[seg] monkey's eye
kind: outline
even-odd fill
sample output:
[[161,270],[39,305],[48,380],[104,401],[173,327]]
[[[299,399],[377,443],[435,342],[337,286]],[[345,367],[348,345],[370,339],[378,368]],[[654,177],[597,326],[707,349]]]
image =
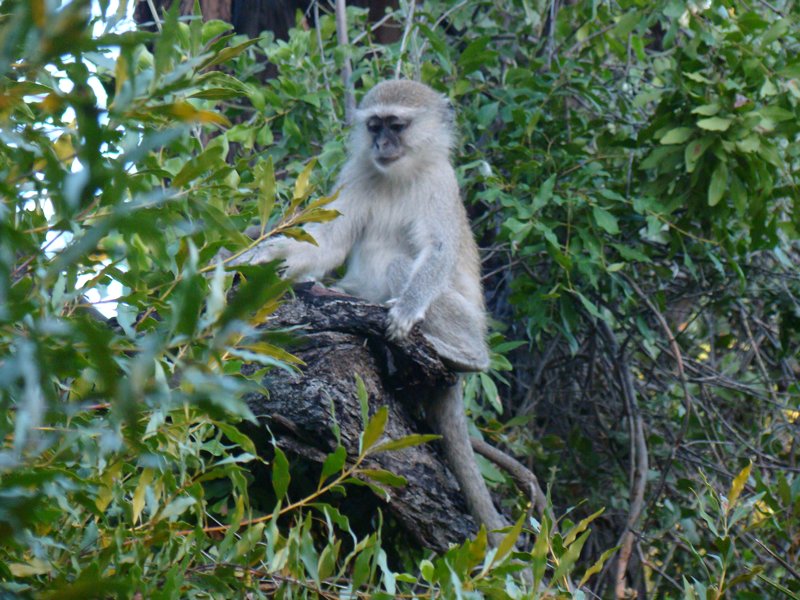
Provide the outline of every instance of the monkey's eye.
[[406,127],[407,126],[405,123],[395,122],[390,125],[390,128],[393,132],[398,133],[402,132]]
[[375,120],[377,121],[371,121],[367,123],[367,127],[368,131],[372,134],[376,134],[380,132],[382,128],[382,122]]

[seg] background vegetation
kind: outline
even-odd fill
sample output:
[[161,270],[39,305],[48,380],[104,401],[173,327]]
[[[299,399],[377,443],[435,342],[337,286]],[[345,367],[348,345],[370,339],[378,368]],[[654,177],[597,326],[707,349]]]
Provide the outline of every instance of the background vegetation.
[[[798,460],[800,285],[798,244],[800,137],[800,8],[791,0],[555,3],[536,0],[402,3],[394,18],[403,33],[397,44],[377,45],[363,9],[348,8],[349,45],[337,43],[335,19],[324,3],[284,40],[235,36],[224,22],[163,13],[156,33],[130,29],[125,4],[5,0],[0,6],[0,436],[0,591],[11,597],[257,597],[524,597],[532,593],[520,570],[551,583],[547,593],[569,597],[800,598],[800,481]],[[486,290],[493,317],[494,370],[470,379],[468,405],[484,436],[524,460],[551,488],[548,512],[535,516],[504,474],[485,464],[486,474],[517,524],[497,551],[487,551],[484,534],[440,556],[384,538],[380,515],[372,515],[372,533],[359,539],[335,505],[358,475],[360,458],[331,453],[315,494],[297,499],[286,493],[294,466],[278,448],[266,469],[276,503],[265,506],[251,467],[264,462],[236,423],[253,419],[242,396],[259,388],[260,374],[242,375],[243,360],[274,368],[293,368],[282,338],[254,332],[287,288],[270,266],[243,269],[247,286],[227,300],[232,276],[211,261],[222,246],[237,253],[252,242],[240,232],[256,222],[265,236],[329,216],[318,207],[344,158],[342,65],[351,60],[356,93],[395,73],[425,81],[451,96],[460,122],[459,175],[483,254]],[[380,451],[380,417],[365,423],[361,453]],[[528,553],[513,549],[521,528],[535,536]],[[278,70],[275,78],[262,78],[267,61]]]

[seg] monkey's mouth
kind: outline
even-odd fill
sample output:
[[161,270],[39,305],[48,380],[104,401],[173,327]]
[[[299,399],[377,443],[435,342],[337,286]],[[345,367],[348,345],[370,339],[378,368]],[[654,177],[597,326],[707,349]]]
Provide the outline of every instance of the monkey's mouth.
[[376,163],[381,166],[387,166],[399,160],[400,154],[395,156],[380,156],[375,159]]

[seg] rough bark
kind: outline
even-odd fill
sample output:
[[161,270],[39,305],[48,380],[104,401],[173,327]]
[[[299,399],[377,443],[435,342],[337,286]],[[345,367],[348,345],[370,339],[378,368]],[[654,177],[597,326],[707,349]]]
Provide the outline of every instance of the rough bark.
[[[363,428],[357,391],[356,374],[363,380],[369,397],[370,415],[384,404],[390,410],[385,436],[392,439],[430,431],[423,419],[421,409],[431,388],[454,383],[455,378],[418,331],[413,331],[409,340],[397,345],[383,339],[386,309],[315,286],[299,286],[295,298],[285,303],[265,326],[271,328],[299,327],[302,338],[292,352],[306,363],[300,375],[272,369],[262,381],[270,396],[253,395],[248,398],[249,405],[259,419],[268,425],[282,448],[318,464],[336,445],[332,424],[338,425],[343,444],[351,457],[357,454],[359,434]],[[386,469],[405,478],[408,484],[401,488],[390,488],[386,508],[413,538],[426,547],[443,551],[449,543],[462,541],[475,532],[475,523],[468,514],[457,484],[434,443],[384,453],[367,458],[366,467]]]

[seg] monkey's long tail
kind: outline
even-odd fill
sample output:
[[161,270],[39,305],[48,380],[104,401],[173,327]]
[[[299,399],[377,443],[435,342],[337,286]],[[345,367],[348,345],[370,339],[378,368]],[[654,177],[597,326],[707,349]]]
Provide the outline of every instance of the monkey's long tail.
[[462,383],[460,378],[456,384],[435,394],[428,408],[429,417],[438,433],[442,435],[446,458],[460,486],[470,512],[475,519],[486,526],[490,533],[490,540],[495,547],[503,536],[499,534],[492,534],[491,531],[506,527],[507,523],[495,508],[484,480],[478,468],[469,437],[467,422],[462,400]]

